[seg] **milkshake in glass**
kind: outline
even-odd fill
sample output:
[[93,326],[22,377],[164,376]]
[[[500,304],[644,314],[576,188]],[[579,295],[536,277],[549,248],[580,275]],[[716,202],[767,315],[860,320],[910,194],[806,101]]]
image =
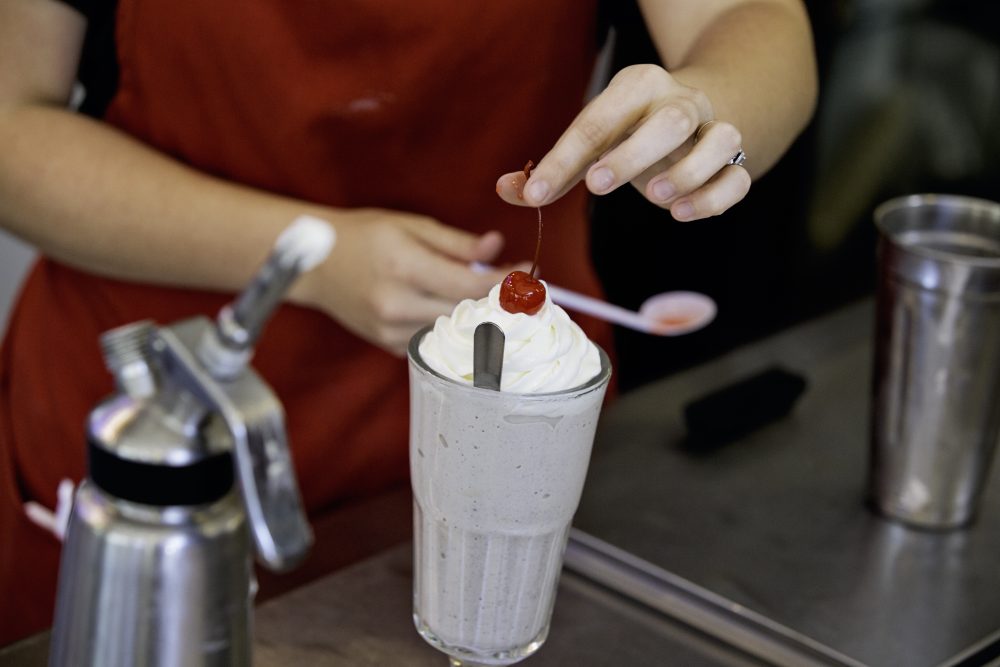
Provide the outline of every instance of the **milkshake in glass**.
[[[516,662],[536,651],[546,639],[570,524],[580,499],[600,409],[610,375],[608,358],[549,297],[537,314],[509,313],[499,306],[498,286],[484,299],[459,303],[451,317],[444,317],[415,336],[409,346],[411,403],[410,457],[415,516],[415,557],[414,620],[419,633],[438,649],[467,664],[504,665]],[[506,342],[500,392],[472,387],[473,337],[477,324],[491,320],[505,332]]]

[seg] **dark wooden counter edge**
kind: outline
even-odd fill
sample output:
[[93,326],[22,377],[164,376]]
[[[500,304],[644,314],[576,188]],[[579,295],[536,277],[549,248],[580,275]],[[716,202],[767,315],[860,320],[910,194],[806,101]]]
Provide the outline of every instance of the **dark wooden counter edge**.
[[[412,539],[412,496],[408,482],[385,493],[352,504],[312,519],[311,523],[315,534],[315,543],[308,557],[292,572],[280,575],[256,567],[259,589],[255,603],[260,604],[383,551]],[[46,631],[0,648],[0,666],[5,667],[41,667],[47,664],[50,633]]]

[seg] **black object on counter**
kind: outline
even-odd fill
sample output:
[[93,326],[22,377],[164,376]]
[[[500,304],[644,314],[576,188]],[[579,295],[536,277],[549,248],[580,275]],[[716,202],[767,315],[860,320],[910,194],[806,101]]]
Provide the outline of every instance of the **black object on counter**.
[[775,366],[716,390],[687,404],[684,408],[684,419],[689,435],[683,446],[692,451],[706,451],[734,440],[788,414],[808,385],[803,375]]

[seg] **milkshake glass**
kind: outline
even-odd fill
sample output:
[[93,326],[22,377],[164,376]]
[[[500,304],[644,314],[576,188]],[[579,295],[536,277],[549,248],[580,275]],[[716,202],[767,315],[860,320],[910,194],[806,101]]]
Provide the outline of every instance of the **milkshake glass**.
[[425,640],[452,658],[452,664],[508,665],[533,654],[546,639],[571,521],[580,499],[602,401],[610,376],[610,362],[600,349],[600,371],[579,387],[551,393],[523,394],[481,389],[449,379],[432,370],[420,355],[420,341],[430,328],[417,333],[408,345],[411,404],[410,453],[412,487],[414,494],[414,623]]

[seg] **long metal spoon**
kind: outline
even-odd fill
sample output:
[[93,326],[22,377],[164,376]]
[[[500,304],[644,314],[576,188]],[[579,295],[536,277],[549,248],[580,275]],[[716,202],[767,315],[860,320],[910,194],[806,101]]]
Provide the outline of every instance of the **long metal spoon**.
[[505,340],[505,335],[499,326],[492,322],[483,322],[477,326],[474,333],[473,386],[500,392]]

